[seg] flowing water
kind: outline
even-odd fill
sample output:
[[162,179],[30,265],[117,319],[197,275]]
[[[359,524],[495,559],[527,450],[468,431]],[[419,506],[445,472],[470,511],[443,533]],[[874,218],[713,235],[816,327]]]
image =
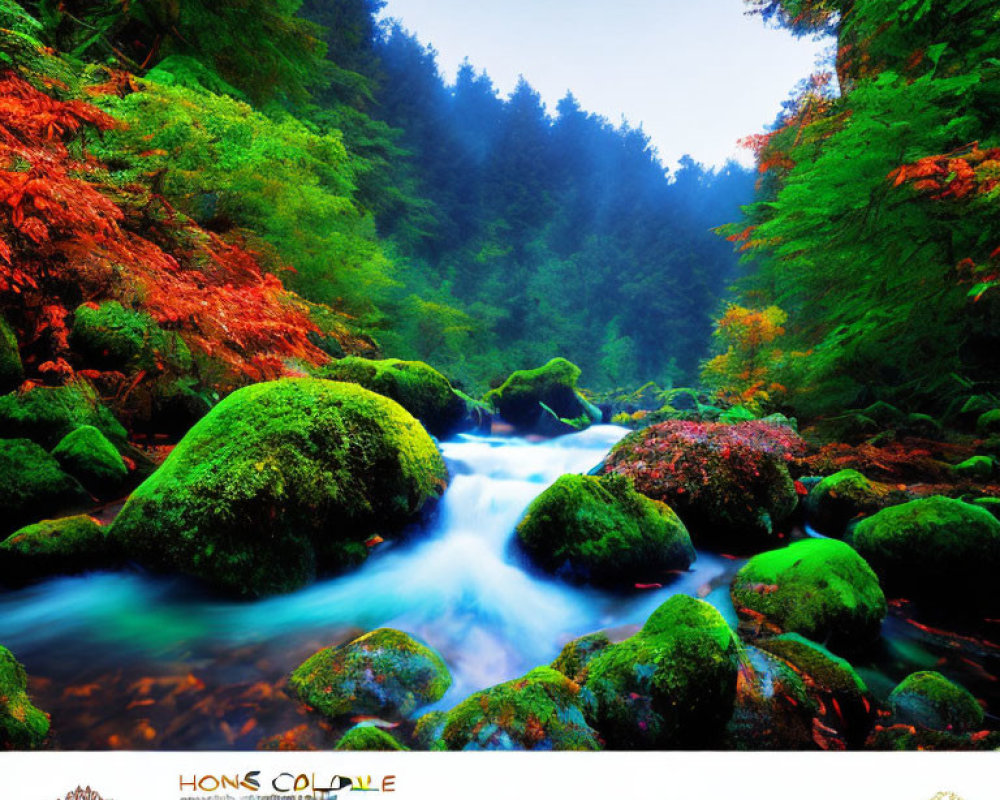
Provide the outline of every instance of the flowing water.
[[[363,567],[347,576],[325,580],[294,594],[248,603],[229,603],[206,595],[187,581],[150,575],[136,570],[62,578],[0,595],[0,639],[27,666],[36,703],[52,715],[56,747],[69,748],[249,749],[260,746],[329,747],[341,731],[302,708],[283,691],[287,673],[321,647],[346,641],[367,630],[384,626],[406,630],[439,650],[451,668],[455,683],[437,707],[449,708],[472,692],[515,677],[552,660],[569,639],[602,628],[626,636],[673,593],[687,593],[708,599],[735,625],[727,584],[741,561],[701,551],[693,569],[660,589],[617,594],[568,584],[532,570],[512,545],[514,527],[533,498],[562,474],[589,472],[627,431],[603,425],[575,435],[539,442],[513,437],[463,436],[442,446],[453,479],[434,518],[399,544],[381,546]],[[911,621],[898,606],[886,627],[886,646],[870,664],[859,665],[876,690],[887,691],[894,681],[916,668],[947,668],[994,704],[1000,650],[981,637],[961,637]]]

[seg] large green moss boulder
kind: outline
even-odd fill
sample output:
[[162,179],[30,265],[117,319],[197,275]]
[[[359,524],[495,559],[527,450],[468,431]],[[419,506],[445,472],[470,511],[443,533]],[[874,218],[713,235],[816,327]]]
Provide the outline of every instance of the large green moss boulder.
[[952,471],[956,478],[966,481],[975,482],[987,482],[992,478],[995,472],[996,462],[992,457],[984,455],[978,455],[971,457],[960,463],[953,466]]
[[356,385],[308,378],[283,380],[246,387],[224,399],[183,438],[161,467],[133,493],[112,526],[112,535],[130,557],[152,566],[190,574],[231,593],[253,596],[292,590],[310,582],[317,569],[334,572],[356,565],[367,557],[366,541],[374,534],[391,535],[443,492],[448,477],[443,460],[431,437],[407,411],[391,400]]
[[0,520],[0,531],[9,532],[42,516],[73,508],[82,508],[90,502],[90,496],[77,480],[64,472],[55,458],[37,444],[27,439],[0,439],[0,509],[2,513]]
[[115,560],[114,551],[103,527],[90,516],[82,515],[43,521],[16,531],[0,544],[0,576],[11,582],[31,580],[52,575],[73,574],[112,565]]
[[580,702],[580,687],[565,676],[548,667],[538,667],[523,677],[474,694],[446,714],[439,744],[434,748],[455,751],[512,750],[555,751],[593,751],[601,749],[598,736],[587,723]]
[[597,477],[565,474],[534,501],[517,527],[518,542],[531,558],[545,570],[579,581],[602,585],[631,585],[664,580],[670,572],[687,570],[697,556],[686,529],[675,513],[663,503],[649,499],[635,491],[628,479],[620,476]]
[[90,425],[99,429],[107,438],[116,443],[125,441],[127,433],[111,412],[102,405],[92,387],[80,380],[60,387],[37,387],[5,395],[0,398],[0,438],[28,438],[48,448],[56,447],[59,441],[78,427]]
[[734,708],[741,648],[732,630],[718,611],[707,603],[679,594],[660,606],[636,635],[602,650],[587,664],[583,691],[591,723],[611,749],[637,749],[711,748],[719,745]]
[[25,376],[16,335],[4,318],[0,317],[0,394],[4,394],[15,390],[23,383]]
[[967,606],[972,613],[1000,608],[1000,597],[994,587],[1000,567],[1000,522],[984,508],[944,497],[930,497],[887,508],[860,523],[853,533],[853,545],[877,572],[887,590],[893,594],[933,601],[937,605]]
[[0,646],[0,748],[8,750],[25,750],[39,748],[44,742],[49,732],[50,724],[48,716],[33,705],[27,693],[27,676],[23,666],[19,663],[8,649]]
[[565,645],[551,667],[562,674],[579,683],[585,680],[587,665],[600,653],[613,644],[608,636],[600,631],[580,637],[569,642]]
[[65,436],[51,453],[65,471],[76,478],[90,491],[99,496],[106,496],[114,493],[122,488],[128,476],[128,469],[116,447],[95,426],[85,425],[76,429]]
[[843,470],[825,478],[810,490],[805,503],[806,522],[817,531],[827,536],[842,537],[849,523],[858,517],[875,513],[885,505],[889,492],[888,486],[874,483],[856,470]]
[[894,723],[915,726],[926,729],[947,731],[959,734],[981,730],[984,722],[984,710],[968,690],[933,671],[921,671],[910,675],[894,688],[888,700]]
[[446,377],[425,363],[417,361],[385,360],[370,360],[353,356],[335,361],[319,370],[317,376],[333,380],[354,383],[394,400],[413,415],[435,436],[444,438],[462,429],[467,416],[466,402],[453,388]]
[[364,751],[368,752],[383,751],[405,751],[409,749],[401,744],[390,734],[381,728],[369,725],[358,725],[346,732],[337,743],[333,750],[344,751]]
[[189,349],[177,333],[162,329],[151,316],[143,312],[125,308],[115,300],[99,304],[85,304],[76,309],[69,342],[74,350],[86,359],[87,364],[95,368],[116,370],[127,374],[141,370],[151,375],[156,375],[168,367],[183,372],[191,370],[192,358]]
[[1000,435],[1000,409],[992,409],[979,416],[976,427],[978,435],[985,436],[995,436]]
[[887,604],[876,575],[864,560],[846,543],[828,539],[809,539],[754,556],[737,574],[731,588],[731,595],[738,614],[749,630],[758,634],[764,629],[799,633],[807,638],[830,642],[835,649],[860,647],[876,639],[887,610]]
[[324,715],[334,717],[352,714],[367,714],[390,718],[407,717],[419,708],[441,699],[451,684],[451,676],[442,658],[437,652],[406,634],[392,629],[378,629],[344,645],[324,649],[312,656],[292,673],[288,684],[297,697]]
[[522,370],[512,373],[500,387],[489,392],[485,397],[485,401],[494,405],[503,419],[522,431],[535,432],[551,432],[584,428],[601,419],[601,413],[580,395],[576,384],[582,372],[577,366],[562,358],[555,358],[543,366],[532,370]]

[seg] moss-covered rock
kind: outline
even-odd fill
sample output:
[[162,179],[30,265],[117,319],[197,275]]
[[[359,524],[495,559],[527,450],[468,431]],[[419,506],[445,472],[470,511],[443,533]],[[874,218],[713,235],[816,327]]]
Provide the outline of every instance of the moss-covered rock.
[[740,648],[735,635],[719,612],[707,603],[679,594],[660,606],[636,635],[602,650],[587,665],[583,692],[590,722],[611,749],[657,749],[717,747],[720,743],[735,704]]
[[350,357],[335,361],[319,370],[317,376],[333,380],[354,383],[394,400],[413,415],[435,436],[444,438],[463,428],[467,415],[466,403],[455,391],[446,377],[425,363],[417,361],[377,360]]
[[89,425],[96,427],[111,441],[117,443],[125,441],[127,433],[111,412],[102,405],[92,387],[80,380],[60,387],[36,387],[0,397],[0,438],[28,438],[48,448],[55,447],[59,441],[78,427]]
[[523,677],[474,694],[447,713],[439,747],[450,751],[518,750],[594,751],[601,748],[596,734],[587,723],[580,702],[580,686],[549,667],[538,667]]
[[27,439],[0,439],[0,507],[3,511],[0,530],[6,533],[35,520],[42,515],[85,506],[90,502],[90,497],[77,480],[63,472],[55,458],[37,444]]
[[335,717],[351,714],[370,714],[394,718],[410,716],[414,710],[439,700],[451,685],[451,676],[442,658],[437,652],[406,634],[392,629],[378,629],[344,645],[324,649],[315,654],[295,670],[290,677],[289,686],[301,700],[325,715]]
[[0,394],[5,394],[18,388],[23,382],[25,377],[23,365],[20,355],[18,342],[14,332],[5,319],[0,316]]
[[50,724],[48,716],[32,704],[27,692],[27,676],[23,667],[8,649],[0,646],[0,747],[7,750],[25,750],[39,748],[44,742],[49,732]]
[[994,752],[1000,750],[1000,732],[991,732],[985,735],[975,734],[957,734],[949,732],[920,729],[910,725],[893,725],[888,727],[878,726],[864,746],[870,750],[907,752],[916,751],[969,752]]
[[872,565],[889,593],[960,607],[964,605],[977,612],[986,610],[993,611],[1000,607],[1000,598],[994,588],[996,577],[1000,569],[1000,522],[985,509],[968,503],[943,497],[930,497],[887,508],[860,523],[853,533],[853,544],[861,555]]
[[418,749],[427,750],[442,750],[446,749],[442,741],[442,737],[447,718],[447,711],[434,711],[423,715],[418,719],[413,732],[413,739]]
[[121,489],[128,476],[128,469],[115,446],[95,426],[85,425],[76,429],[63,438],[52,453],[64,471],[73,476],[90,491],[99,496],[109,496]]
[[503,419],[523,431],[551,431],[554,424],[563,421],[567,430],[579,429],[601,419],[600,412],[583,398],[577,389],[577,382],[581,374],[580,368],[563,358],[557,358],[536,369],[516,371],[498,388],[491,391],[484,397],[485,401],[494,405]]
[[876,575],[864,560],[846,543],[828,539],[810,539],[755,556],[738,572],[731,589],[732,600],[741,619],[753,633],[760,633],[762,626],[786,632],[795,632],[811,639],[831,642],[837,649],[861,647],[878,637],[881,624],[887,612],[887,604]]
[[928,729],[962,733],[977,731],[982,728],[984,721],[984,710],[968,690],[934,671],[921,671],[910,675],[894,688],[888,700],[893,722],[897,724],[912,725]]
[[556,660],[551,664],[552,668],[578,683],[582,683],[586,675],[586,668],[595,657],[612,644],[607,635],[601,632],[597,632],[572,640],[565,645]]
[[379,727],[368,725],[359,725],[347,731],[336,744],[333,750],[348,751],[406,751],[410,749],[402,745],[390,734]]
[[1000,435],[1000,408],[996,408],[986,412],[979,416],[976,427],[978,435],[985,436],[993,436]]
[[860,516],[873,514],[885,505],[890,489],[882,484],[874,483],[855,470],[843,470],[825,478],[809,491],[805,504],[806,520],[815,530],[828,536],[842,537],[850,521]]
[[135,491],[112,526],[112,536],[132,558],[155,567],[188,573],[235,594],[260,595],[291,590],[310,581],[317,570],[338,571],[355,565],[367,558],[366,540],[374,534],[391,535],[443,492],[447,476],[444,462],[432,439],[413,417],[393,401],[355,385],[316,379],[288,379],[246,387],[227,397],[184,437],[161,467]]
[[635,491],[628,479],[620,476],[597,477],[565,474],[534,501],[517,527],[518,542],[533,560],[546,570],[574,580],[601,585],[624,585],[661,580],[671,571],[686,570],[697,557],[686,528],[675,513],[663,503],[649,499]]
[[125,308],[118,302],[111,301],[100,304],[84,304],[76,310],[70,337],[70,345],[94,368],[117,370],[126,374],[142,370],[151,375],[159,373],[169,366],[182,373],[191,369],[192,359],[189,349],[177,333],[163,330],[149,314]]
[[959,480],[978,482],[985,482],[990,480],[994,475],[996,463],[992,457],[984,455],[976,455],[952,467],[953,473]]
[[80,515],[36,523],[15,532],[0,544],[0,575],[9,582],[32,580],[50,575],[73,574],[112,565],[115,561],[114,551],[106,534],[106,529],[90,516]]

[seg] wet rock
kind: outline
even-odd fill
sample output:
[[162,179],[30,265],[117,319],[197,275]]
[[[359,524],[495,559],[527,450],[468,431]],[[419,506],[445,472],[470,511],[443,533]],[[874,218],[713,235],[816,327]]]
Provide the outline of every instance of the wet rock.
[[116,565],[118,559],[103,527],[90,516],[81,515],[59,519],[42,521],[19,530],[0,543],[0,575],[7,583],[18,583],[55,575],[74,574]]
[[43,745],[49,733],[50,724],[48,716],[33,705],[27,693],[27,676],[23,667],[8,649],[0,646],[0,747],[7,750],[22,750],[37,749]]
[[90,503],[90,496],[74,478],[62,471],[57,460],[37,444],[27,439],[0,439],[0,507],[5,511],[0,527],[3,532],[10,532],[27,523],[35,521],[41,513],[57,513],[63,510],[83,508]]
[[400,744],[391,734],[381,728],[369,725],[359,725],[347,731],[335,746],[333,750],[344,751],[405,751],[410,749]]
[[371,632],[347,644],[322,650],[311,657],[292,673],[288,686],[298,698],[326,716],[337,717],[349,714],[366,714],[395,719],[409,716],[417,709],[441,699],[451,684],[451,676],[442,658],[437,652],[402,632],[383,628]]
[[536,369],[516,371],[498,388],[488,393],[483,400],[496,407],[502,418],[523,432],[563,433],[584,428],[601,419],[601,412],[584,399],[576,388],[581,372],[579,368],[565,359],[557,358]]
[[27,438],[48,448],[56,447],[60,440],[77,428],[86,425],[97,427],[111,442],[120,443],[125,441],[127,433],[111,412],[101,404],[94,390],[86,383],[80,381],[60,387],[36,387],[16,392],[0,397],[0,438]]
[[923,730],[907,725],[895,725],[887,727],[878,726],[865,744],[866,749],[884,751],[933,751],[956,752],[991,752],[1000,750],[1000,732],[961,735],[942,731]]
[[518,542],[531,558],[544,569],[573,580],[599,585],[627,586],[664,580],[671,571],[686,571],[697,556],[684,524],[666,504],[649,499],[635,491],[628,479],[618,476],[596,477],[565,474],[534,501],[517,527]]
[[585,679],[587,666],[598,655],[613,643],[604,633],[598,632],[575,639],[566,644],[555,661],[551,664],[552,668],[574,681],[581,684]]
[[441,711],[434,711],[421,716],[418,720],[414,729],[413,738],[420,750],[441,750],[446,749],[442,740],[443,733],[447,718],[447,712]]
[[871,481],[855,470],[843,470],[825,478],[810,490],[805,503],[806,521],[815,530],[825,535],[841,538],[850,522],[860,516],[868,516],[880,510],[886,503],[890,493],[889,487]]
[[891,720],[893,724],[911,725],[922,728],[961,734],[980,730],[984,722],[984,711],[969,691],[935,671],[922,671],[910,675],[894,688],[888,701],[892,715]]
[[84,487],[97,496],[110,497],[122,489],[128,476],[128,469],[115,446],[94,426],[85,425],[74,430],[61,440],[52,453],[64,471],[76,478]]
[[987,482],[992,478],[995,472],[996,461],[991,457],[983,455],[976,455],[952,467],[953,474],[960,480],[975,482]]

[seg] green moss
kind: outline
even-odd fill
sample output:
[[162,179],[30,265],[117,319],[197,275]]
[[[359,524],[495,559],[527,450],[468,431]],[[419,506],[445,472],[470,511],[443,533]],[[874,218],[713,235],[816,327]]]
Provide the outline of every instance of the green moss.
[[517,527],[518,541],[532,559],[545,569],[576,580],[605,585],[614,585],[663,580],[671,571],[686,570],[695,559],[696,554],[686,529],[675,513],[666,504],[646,498],[635,490],[628,479],[620,476],[596,477],[565,474],[534,501]]
[[924,671],[910,674],[889,695],[889,705],[895,723],[918,726],[923,728],[960,733],[978,731],[984,724],[984,710],[968,690],[933,671]]
[[828,536],[842,537],[849,522],[859,516],[874,513],[883,506],[889,493],[888,488],[870,481],[858,471],[847,469],[825,478],[812,488],[806,500],[806,519],[814,529]]
[[980,415],[977,421],[977,433],[982,436],[1000,435],[1000,409],[993,409]]
[[722,616],[710,604],[679,594],[660,606],[637,635],[601,651],[588,665],[583,691],[588,704],[588,716],[609,747],[619,749],[696,748],[718,746],[734,707],[740,652],[738,641]]
[[117,449],[96,427],[85,425],[74,430],[61,440],[52,453],[63,469],[78,480],[89,490],[98,495],[107,495],[115,492],[122,487],[128,475],[128,469]]
[[334,750],[347,751],[406,751],[410,749],[400,744],[392,735],[378,727],[359,725],[349,730],[343,735],[334,748]]
[[757,646],[784,660],[806,678],[811,686],[827,693],[859,697],[868,694],[867,686],[848,661],[832,653],[826,648],[795,633],[790,633],[757,642]]
[[99,368],[131,373],[143,370],[150,374],[161,373],[168,364],[179,372],[190,371],[192,363],[191,352],[177,333],[164,330],[146,313],[124,308],[119,302],[104,302],[96,307],[89,304],[80,306],[75,312],[70,341],[72,347],[85,358],[88,364]]
[[445,750],[445,745],[441,739],[447,719],[447,713],[443,711],[434,711],[421,716],[416,723],[413,734],[413,738],[420,750]]
[[995,752],[1000,749],[1000,732],[992,732],[984,736],[965,734],[961,735],[948,732],[918,729],[908,725],[896,725],[886,728],[878,727],[866,744],[866,749],[872,750],[891,751]]
[[8,580],[29,580],[50,575],[71,574],[107,566],[113,561],[113,553],[104,528],[89,516],[81,515],[36,523],[15,532],[0,544],[0,572]]
[[538,369],[516,371],[498,388],[488,393],[483,399],[496,407],[503,419],[522,430],[535,430],[549,418],[582,422],[584,417],[592,421],[600,421],[600,413],[584,400],[577,390],[577,382],[581,373],[579,368],[565,359],[557,357]]
[[0,646],[0,747],[9,750],[21,750],[36,749],[43,744],[48,734],[50,726],[48,716],[33,705],[27,693],[27,677],[24,668],[6,648]]
[[983,455],[974,456],[958,464],[953,466],[953,472],[958,479],[962,480],[986,482],[992,478],[995,470],[995,462],[993,458]]
[[425,363],[417,361],[378,360],[350,357],[333,362],[317,371],[318,377],[358,384],[370,390],[395,400],[421,422],[433,435],[444,438],[460,430],[467,416],[465,401],[455,391],[446,377]]
[[2,439],[0,443],[0,506],[4,511],[0,530],[10,531],[35,520],[43,514],[51,514],[68,508],[85,506],[91,498],[76,480],[62,471],[56,459],[35,443],[25,439]]
[[451,676],[441,656],[435,651],[404,633],[390,629],[377,629],[343,646],[324,649],[312,656],[292,673],[289,684],[293,692],[304,702],[326,716],[335,717],[351,714],[372,714],[390,717],[406,717],[418,708],[440,700],[451,684]]
[[6,320],[0,317],[0,395],[13,391],[23,383],[25,377],[16,336]]
[[549,667],[538,667],[523,677],[474,694],[447,713],[441,740],[445,749],[454,751],[467,750],[528,750],[593,751],[600,749],[598,737],[588,725],[580,704],[580,689],[577,684]]
[[757,628],[761,623],[761,619],[785,632],[797,632],[809,638],[832,642],[846,648],[862,646],[877,637],[887,610],[887,604],[875,574],[864,560],[849,546],[836,540],[810,539],[754,556],[737,574],[731,589],[734,604],[741,618]]
[[127,432],[108,410],[101,405],[93,388],[81,380],[61,387],[38,387],[0,397],[0,438],[28,438],[48,448],[55,447],[61,439],[80,426],[91,425],[99,429],[107,438],[116,443],[125,441]]
[[317,568],[334,572],[356,565],[367,557],[366,540],[374,534],[391,535],[443,492],[448,474],[433,440],[411,415],[393,401],[355,385],[314,379],[289,379],[247,387],[231,394],[190,430],[159,469],[135,491],[112,526],[112,535],[130,556],[149,565],[194,575],[221,589],[241,595],[259,595],[291,590],[309,582]]
[[613,643],[604,633],[598,632],[575,639],[567,643],[551,666],[554,669],[569,678],[579,683],[584,680],[586,667],[601,652]]
[[938,604],[973,604],[975,612],[995,610],[1000,604],[994,588],[997,573],[1000,569],[1000,522],[982,507],[943,497],[931,497],[888,508],[861,522],[854,531],[853,542],[858,551],[873,566],[889,592],[933,601]]

